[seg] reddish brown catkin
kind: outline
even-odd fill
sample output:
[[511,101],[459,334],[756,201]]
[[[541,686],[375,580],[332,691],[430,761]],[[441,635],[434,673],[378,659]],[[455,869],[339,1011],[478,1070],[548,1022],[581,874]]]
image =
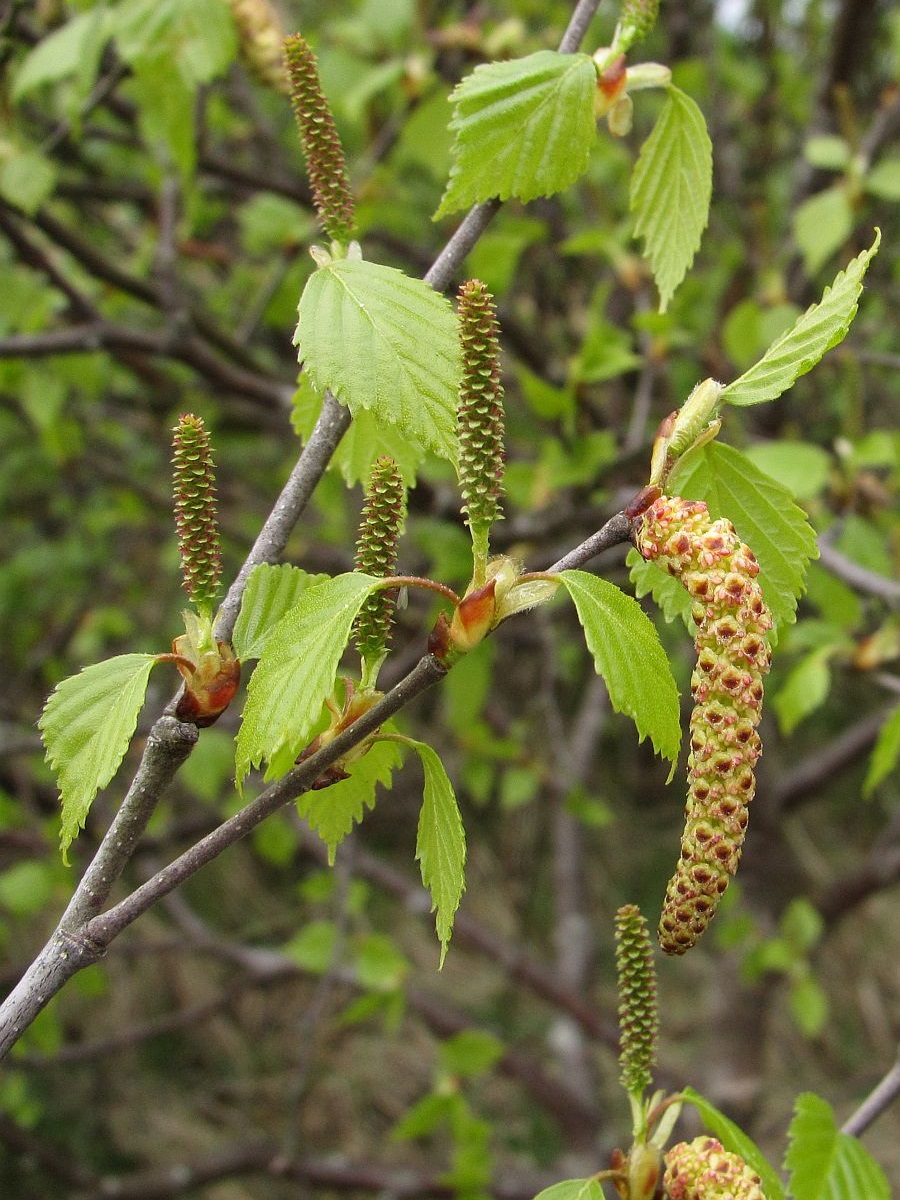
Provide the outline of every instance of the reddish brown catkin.
[[740,541],[732,524],[725,519],[711,520],[706,504],[662,495],[646,509],[635,540],[640,553],[680,580],[693,599],[693,618],[698,627],[696,639],[697,661],[691,684],[695,703],[690,726],[689,788],[679,862],[667,890],[658,932],[662,950],[679,955],[691,947],[705,930],[739,862],[755,785],[754,767],[762,749],[756,728],[760,719],[763,695],[762,676],[769,670],[770,652],[765,636],[772,623],[757,580],[759,567],[753,552]]

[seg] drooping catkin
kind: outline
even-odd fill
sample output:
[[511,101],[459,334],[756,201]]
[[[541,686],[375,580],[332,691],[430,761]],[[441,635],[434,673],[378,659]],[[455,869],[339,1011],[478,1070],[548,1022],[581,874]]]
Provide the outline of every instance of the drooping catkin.
[[262,84],[287,95],[291,89],[284,60],[283,47],[284,36],[277,14],[269,0],[229,0],[237,34],[241,55],[252,72]]
[[754,768],[762,749],[756,727],[760,720],[763,695],[762,678],[769,668],[771,654],[765,637],[772,624],[757,578],[759,567],[753,552],[739,539],[732,524],[724,519],[712,520],[704,503],[663,496],[652,502],[644,514],[636,538],[638,551],[680,580],[693,599],[693,618],[698,627],[696,638],[697,661],[691,684],[695,704],[690,725],[689,788],[679,862],[667,890],[659,927],[660,945],[669,954],[681,954],[692,946],[708,925],[740,859],[755,782]]
[[220,544],[216,510],[215,475],[209,435],[202,418],[189,414],[183,414],[173,432],[173,475],[174,511],[184,586],[192,602],[199,608],[210,608],[216,599],[221,572]]
[[664,1189],[670,1200],[766,1200],[759,1177],[738,1154],[726,1151],[717,1139],[702,1135],[689,1143],[677,1143],[665,1155]]
[[352,235],[355,217],[354,203],[344,153],[330,107],[321,86],[316,58],[307,42],[299,33],[285,39],[284,48],[285,61],[290,82],[291,100],[303,147],[314,203],[322,225],[333,241],[347,243]]

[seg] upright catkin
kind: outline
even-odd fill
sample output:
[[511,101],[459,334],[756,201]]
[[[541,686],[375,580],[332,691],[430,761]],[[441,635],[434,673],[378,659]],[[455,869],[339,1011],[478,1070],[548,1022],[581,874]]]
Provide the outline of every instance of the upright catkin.
[[657,563],[680,581],[693,599],[692,614],[698,629],[695,642],[698,657],[690,685],[695,703],[690,724],[689,788],[679,862],[668,886],[658,930],[662,950],[679,955],[694,945],[711,920],[720,899],[737,868],[747,826],[749,804],[755,792],[754,768],[762,749],[756,727],[760,720],[763,696],[762,676],[770,669],[770,650],[765,636],[772,624],[757,578],[760,568],[752,551],[740,539],[728,519],[712,520],[705,503],[663,496],[653,501],[643,514],[635,539],[641,556]]

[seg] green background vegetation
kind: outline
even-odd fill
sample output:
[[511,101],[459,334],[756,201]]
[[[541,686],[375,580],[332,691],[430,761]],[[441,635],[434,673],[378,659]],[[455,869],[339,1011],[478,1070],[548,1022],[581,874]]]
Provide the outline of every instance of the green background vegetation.
[[[661,103],[652,92],[635,94],[635,131],[620,141],[601,132],[586,175],[564,195],[503,208],[465,264],[497,295],[507,398],[507,502],[492,544],[540,569],[599,527],[645,481],[653,430],[702,377],[736,378],[881,228],[883,239],[848,339],[776,404],[728,413],[723,437],[796,492],[823,544],[795,625],[781,638],[768,686],[758,793],[739,879],[705,941],[683,961],[660,963],[661,1082],[693,1085],[739,1120],[777,1162],[796,1092],[817,1090],[845,1117],[894,1061],[900,1025],[900,831],[896,761],[898,691],[898,300],[900,19],[888,3],[754,3],[743,8],[664,0],[658,27],[637,57],[664,62],[705,113],[715,151],[712,214],[695,265],[662,316],[628,219],[629,173]],[[316,1192],[530,1196],[547,1182],[600,1169],[630,1128],[617,1080],[612,918],[619,904],[637,902],[653,922],[676,853],[684,789],[607,703],[570,605],[510,622],[399,721],[440,751],[460,798],[470,842],[467,886],[444,971],[412,857],[422,775],[411,762],[327,869],[325,848],[291,810],[278,815],[126,932],[103,963],[75,977],[23,1038],[0,1080],[0,1192],[23,1199],[102,1195],[100,1179],[116,1177],[120,1196],[287,1197]],[[139,756],[142,736],[176,685],[159,668],[124,772],[97,801],[68,869],[58,860],[58,797],[34,728],[48,691],[63,677],[114,653],[166,650],[183,608],[169,495],[170,431],[181,411],[203,414],[216,444],[226,577],[234,575],[296,457],[309,397],[292,407],[297,368],[291,339],[316,229],[289,103],[247,74],[226,4],[219,0],[52,3],[8,4],[3,21],[0,159],[0,615],[5,686],[0,713],[0,983],[12,986],[54,925]],[[422,275],[455,222],[433,222],[449,169],[449,90],[479,62],[555,47],[571,12],[566,3],[282,2],[279,15],[313,43],[349,159],[366,257]],[[207,732],[162,804],[123,882],[132,887],[232,811],[234,709]],[[411,494],[399,568],[463,588],[471,562],[450,468],[429,457]],[[351,444],[292,536],[288,558],[313,573],[349,571],[361,493]],[[437,608],[419,592],[401,613],[384,682],[394,682],[421,654]],[[900,1117],[889,1111],[866,1137],[890,1178],[900,1179]],[[693,650],[681,624],[659,625],[684,694]],[[624,550],[591,565],[627,590]],[[585,49],[608,42],[616,14],[603,4]]]

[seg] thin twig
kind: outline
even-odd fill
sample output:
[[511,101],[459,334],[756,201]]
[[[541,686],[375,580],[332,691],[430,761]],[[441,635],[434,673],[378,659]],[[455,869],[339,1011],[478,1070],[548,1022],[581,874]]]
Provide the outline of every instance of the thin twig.
[[858,1137],[884,1112],[900,1097],[900,1061],[898,1061],[841,1127],[843,1132],[852,1136]]

